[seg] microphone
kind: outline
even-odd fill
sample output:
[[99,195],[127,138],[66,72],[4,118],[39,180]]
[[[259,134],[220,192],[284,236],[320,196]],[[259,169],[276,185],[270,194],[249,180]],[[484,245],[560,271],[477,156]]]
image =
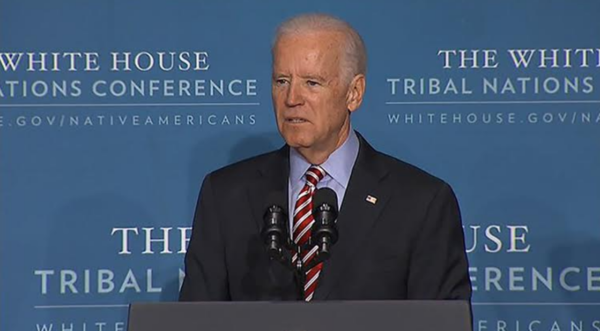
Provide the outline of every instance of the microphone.
[[313,216],[315,221],[311,230],[311,244],[317,245],[319,248],[319,253],[321,261],[323,261],[329,258],[331,254],[330,249],[338,240],[338,233],[336,224],[338,213],[337,206],[338,206],[336,192],[329,188],[321,188],[316,191],[313,197]]
[[287,243],[289,237],[288,224],[288,217],[286,211],[286,209],[281,206],[286,206],[287,200],[282,192],[270,192],[266,200],[265,212],[263,216],[264,226],[261,232],[262,237],[267,249],[269,257],[280,260],[283,258],[282,249]]

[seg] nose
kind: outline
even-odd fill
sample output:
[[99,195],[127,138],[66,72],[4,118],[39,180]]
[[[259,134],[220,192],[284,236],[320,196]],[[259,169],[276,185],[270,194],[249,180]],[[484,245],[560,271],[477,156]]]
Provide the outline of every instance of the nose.
[[302,105],[304,101],[300,88],[294,81],[293,81],[289,83],[285,100],[285,103],[287,107],[294,107]]

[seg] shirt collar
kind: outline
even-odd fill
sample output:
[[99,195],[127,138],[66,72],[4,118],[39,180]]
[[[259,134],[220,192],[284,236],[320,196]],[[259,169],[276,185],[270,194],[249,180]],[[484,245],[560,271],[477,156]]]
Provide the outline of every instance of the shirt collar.
[[[346,189],[350,178],[351,173],[359,151],[359,142],[356,134],[351,128],[349,134],[344,143],[330,155],[328,159],[324,163],[320,165],[330,177]],[[290,178],[293,183],[299,181],[303,183],[305,181],[303,177],[311,164],[304,159],[294,148],[290,148]]]

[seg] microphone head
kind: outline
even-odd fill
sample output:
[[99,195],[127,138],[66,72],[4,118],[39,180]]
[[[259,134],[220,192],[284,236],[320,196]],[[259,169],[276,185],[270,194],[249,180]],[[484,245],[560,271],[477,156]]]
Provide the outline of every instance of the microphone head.
[[312,200],[313,204],[313,213],[317,212],[320,207],[325,204],[329,206],[334,213],[337,214],[338,205],[337,196],[334,190],[330,188],[319,188],[315,193]]
[[288,220],[287,211],[287,200],[284,193],[280,191],[269,192],[265,201],[265,210],[263,216],[263,226],[261,230],[261,236],[267,246],[267,249],[270,257],[280,259],[281,257],[281,248],[289,246],[288,233],[288,228],[287,224]]
[[287,211],[288,207],[287,202],[287,198],[284,193],[285,192],[279,191],[271,191],[267,196],[264,206],[263,210],[264,210],[268,211],[271,207],[276,206],[280,208],[281,208],[282,212],[286,214],[287,216]]
[[336,192],[329,188],[321,188],[314,193],[313,200],[313,211],[314,221],[312,229],[310,244],[319,246],[317,254],[321,262],[327,260],[331,254],[331,246],[337,242],[338,238],[338,233],[335,222],[336,223],[338,211],[337,198]]

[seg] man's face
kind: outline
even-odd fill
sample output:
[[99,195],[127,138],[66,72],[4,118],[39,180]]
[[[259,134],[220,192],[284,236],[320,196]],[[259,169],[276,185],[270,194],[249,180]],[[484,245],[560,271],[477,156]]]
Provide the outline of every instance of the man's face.
[[343,36],[338,32],[330,32],[326,31],[285,35],[281,37],[275,46],[273,63],[272,94],[278,128],[288,145],[297,149],[301,152],[315,153],[332,152],[346,140],[350,125],[350,111],[348,101],[348,82],[343,79],[341,68],[341,45]]

